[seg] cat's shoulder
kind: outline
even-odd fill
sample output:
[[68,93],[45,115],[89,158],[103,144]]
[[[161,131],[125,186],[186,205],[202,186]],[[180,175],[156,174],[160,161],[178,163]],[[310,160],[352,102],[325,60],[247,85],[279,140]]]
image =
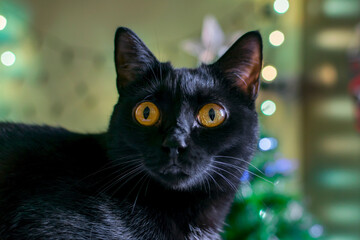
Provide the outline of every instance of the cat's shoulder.
[[45,155],[55,153],[75,153],[77,149],[81,151],[86,147],[90,153],[92,150],[103,149],[104,137],[100,134],[83,134],[72,132],[60,127],[53,127],[45,125],[34,125],[14,123],[0,122],[0,162],[3,161],[10,156],[19,156],[20,154],[25,158],[27,154],[36,155]]
[[4,122],[0,122],[0,140],[4,140],[12,138],[25,137],[41,137],[53,135],[63,134],[67,134],[71,133],[71,132],[63,128],[57,127],[53,127],[45,125],[26,124],[18,123]]
[[0,122],[0,150],[10,150],[16,147],[18,151],[20,147],[21,148],[25,148],[29,147],[31,148],[39,144],[54,144],[57,140],[74,137],[76,134],[73,133],[65,129],[57,127],[52,127],[44,125],[35,125],[16,123]]

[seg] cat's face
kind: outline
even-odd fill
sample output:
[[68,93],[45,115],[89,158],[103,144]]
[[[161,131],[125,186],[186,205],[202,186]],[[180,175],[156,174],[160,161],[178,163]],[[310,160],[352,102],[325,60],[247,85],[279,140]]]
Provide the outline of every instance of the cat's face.
[[257,116],[254,110],[254,103],[257,93],[259,84],[258,79],[262,61],[261,46],[261,39],[258,33],[252,32],[239,39],[223,57],[212,65],[203,65],[195,69],[175,69],[168,63],[160,63],[133,32],[125,28],[119,28],[115,40],[115,59],[117,71],[117,84],[120,95],[119,102],[115,107],[109,131],[112,137],[111,146],[114,162],[121,162],[125,153],[135,156],[134,161],[141,170],[155,180],[172,189],[184,190],[196,187],[222,187],[227,188],[238,181],[253,153],[257,138]]

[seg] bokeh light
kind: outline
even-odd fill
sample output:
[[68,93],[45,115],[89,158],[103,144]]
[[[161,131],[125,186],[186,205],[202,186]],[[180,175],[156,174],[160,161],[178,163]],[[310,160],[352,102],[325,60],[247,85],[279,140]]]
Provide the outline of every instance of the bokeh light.
[[295,201],[293,201],[289,203],[288,206],[286,213],[285,212],[287,219],[288,217],[289,221],[296,221],[300,220],[303,216],[304,214],[304,210],[303,206],[299,203]]
[[321,225],[317,224],[315,225],[314,225],[309,229],[309,233],[311,237],[316,238],[318,238],[322,236],[323,234],[323,227]]
[[265,218],[267,214],[266,215],[266,211],[262,209],[262,210],[259,211],[259,215],[262,219]]
[[281,31],[277,30],[275,31],[274,31],[269,35],[269,39],[270,43],[274,46],[279,46],[284,42],[285,38],[285,36]]
[[259,147],[261,151],[268,151],[276,148],[278,144],[277,140],[274,138],[269,137],[269,138],[267,137],[265,138],[261,138],[259,141]]
[[317,67],[317,71],[314,74],[318,82],[323,85],[329,87],[334,86],[338,80],[338,72],[336,68],[333,64],[329,63],[325,63]]
[[259,148],[263,151],[267,151],[271,149],[271,142],[269,138],[262,138],[261,140],[260,138],[259,144]]
[[264,67],[262,71],[262,78],[267,81],[271,82],[272,81],[276,78],[277,74],[277,72],[276,68],[270,65],[269,65],[265,67]]
[[265,115],[270,116],[274,114],[276,110],[276,105],[273,101],[269,100],[264,101],[261,105],[261,112]]
[[249,181],[250,177],[250,175],[248,171],[244,171],[240,179],[240,181],[244,182]]
[[10,51],[8,51],[4,52],[1,56],[1,60],[2,64],[6,66],[10,66],[14,64],[16,59],[16,58],[15,54]]
[[0,30],[3,30],[6,26],[7,24],[7,20],[4,16],[0,15]]
[[289,7],[289,3],[288,0],[276,0],[273,5],[274,9],[277,13],[282,14],[288,11]]

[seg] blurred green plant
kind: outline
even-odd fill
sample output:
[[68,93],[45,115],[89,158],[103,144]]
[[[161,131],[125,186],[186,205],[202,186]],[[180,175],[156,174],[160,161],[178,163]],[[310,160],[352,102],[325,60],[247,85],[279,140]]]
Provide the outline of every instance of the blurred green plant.
[[323,231],[322,225],[316,224],[312,217],[306,210],[298,194],[290,193],[291,183],[294,179],[294,172],[297,167],[295,161],[282,158],[277,158],[277,143],[275,139],[271,138],[262,137],[258,143],[265,142],[269,139],[273,139],[272,144],[270,140],[268,145],[259,145],[260,150],[253,160],[253,166],[250,166],[249,170],[243,174],[241,187],[235,199],[230,213],[226,221],[225,230],[222,235],[224,240],[296,240],[322,239]]

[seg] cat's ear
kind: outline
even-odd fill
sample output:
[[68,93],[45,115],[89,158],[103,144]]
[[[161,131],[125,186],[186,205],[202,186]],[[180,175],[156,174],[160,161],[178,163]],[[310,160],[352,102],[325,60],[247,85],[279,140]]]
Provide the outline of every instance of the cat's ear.
[[124,27],[119,27],[116,32],[115,37],[115,50],[114,54],[115,60],[115,64],[117,76],[117,85],[118,91],[124,87],[129,83],[134,80],[139,76],[144,73],[155,64],[158,64],[159,62],[151,52],[136,34],[129,29]]
[[213,64],[219,70],[224,74],[226,78],[230,80],[246,94],[249,98],[254,99],[256,98],[260,86],[259,81],[259,77],[262,66],[262,39],[260,33],[257,31],[253,31],[247,33],[238,39],[227,51],[218,61]]

